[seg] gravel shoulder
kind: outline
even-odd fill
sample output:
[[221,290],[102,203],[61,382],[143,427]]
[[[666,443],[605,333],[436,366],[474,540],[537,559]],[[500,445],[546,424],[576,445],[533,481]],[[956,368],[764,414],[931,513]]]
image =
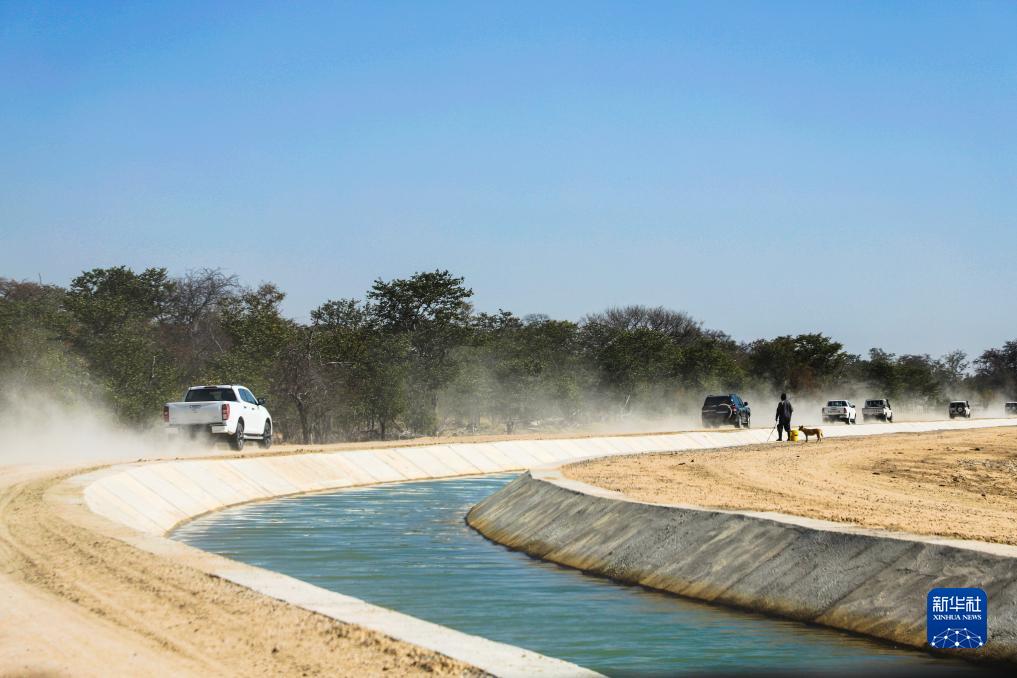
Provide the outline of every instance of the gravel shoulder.
[[565,477],[620,492],[638,501],[739,510],[768,511],[912,533],[1017,545],[1014,518],[1017,514],[1017,430],[1011,427],[826,439],[823,443],[768,444],[726,449],[607,458],[563,467]]

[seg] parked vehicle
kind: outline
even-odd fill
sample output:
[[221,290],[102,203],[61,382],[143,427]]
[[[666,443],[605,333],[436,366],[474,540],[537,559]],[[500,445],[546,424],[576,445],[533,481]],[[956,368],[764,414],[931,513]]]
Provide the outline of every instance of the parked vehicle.
[[843,400],[830,400],[822,410],[822,417],[824,422],[831,423],[837,421],[842,421],[849,425],[856,423],[857,414],[855,405],[849,401]]
[[1004,416],[1017,416],[1017,402],[1006,402],[1004,405]]
[[971,408],[968,401],[952,401],[949,406],[949,416],[951,420],[957,417],[971,418]]
[[867,421],[871,419],[892,423],[893,419],[893,413],[891,404],[888,399],[871,399],[865,401],[862,413],[863,415],[863,421]]
[[269,448],[272,443],[272,419],[263,399],[257,399],[246,387],[239,385],[217,385],[213,386],[194,386],[188,389],[182,401],[164,404],[163,417],[169,433],[187,434],[194,439],[200,435],[219,436],[227,438],[235,450],[242,450],[247,439],[258,440],[263,448]]
[[748,403],[735,394],[728,395],[712,395],[707,397],[702,408],[702,423],[705,428],[732,425],[736,428],[750,427],[751,410]]

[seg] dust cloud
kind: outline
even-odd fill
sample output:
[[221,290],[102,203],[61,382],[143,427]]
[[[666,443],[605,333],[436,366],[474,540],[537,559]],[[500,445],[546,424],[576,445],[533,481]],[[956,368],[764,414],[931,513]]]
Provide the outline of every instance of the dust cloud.
[[16,464],[49,465],[86,465],[208,453],[211,448],[185,444],[166,435],[161,423],[156,420],[148,427],[128,428],[117,423],[110,412],[79,397],[63,393],[56,394],[16,388],[7,383],[0,392],[0,465]]

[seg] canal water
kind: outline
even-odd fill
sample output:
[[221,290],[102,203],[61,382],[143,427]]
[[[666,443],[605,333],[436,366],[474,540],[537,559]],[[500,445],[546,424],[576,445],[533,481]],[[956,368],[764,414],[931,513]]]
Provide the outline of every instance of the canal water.
[[826,629],[713,606],[610,581],[537,560],[488,541],[464,524],[467,509],[506,484],[513,476],[485,477],[393,484],[281,499],[223,510],[181,526],[172,536],[188,544],[459,630],[533,650],[615,676],[714,671],[768,670],[909,672],[958,667],[954,662]]

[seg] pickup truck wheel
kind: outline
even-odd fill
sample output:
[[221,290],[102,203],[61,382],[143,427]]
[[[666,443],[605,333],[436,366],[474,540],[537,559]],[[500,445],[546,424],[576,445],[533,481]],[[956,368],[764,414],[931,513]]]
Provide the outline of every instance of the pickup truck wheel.
[[269,449],[272,444],[272,426],[270,421],[266,421],[261,440],[259,445],[264,449]]
[[236,431],[233,438],[231,441],[231,445],[234,450],[239,451],[243,449],[245,441],[244,432],[244,425],[242,420],[237,423]]

